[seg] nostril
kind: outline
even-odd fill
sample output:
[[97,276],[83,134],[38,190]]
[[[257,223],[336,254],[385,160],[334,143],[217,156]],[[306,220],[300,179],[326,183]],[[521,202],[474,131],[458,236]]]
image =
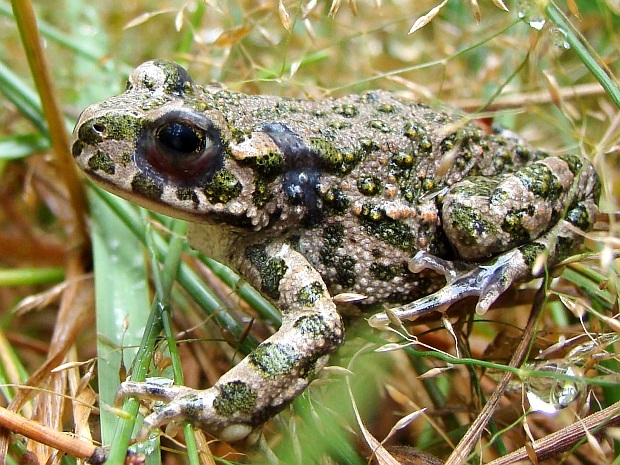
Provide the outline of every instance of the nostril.
[[92,129],[100,135],[104,135],[106,131],[106,129],[104,125],[99,123],[95,123],[94,125],[93,123]]

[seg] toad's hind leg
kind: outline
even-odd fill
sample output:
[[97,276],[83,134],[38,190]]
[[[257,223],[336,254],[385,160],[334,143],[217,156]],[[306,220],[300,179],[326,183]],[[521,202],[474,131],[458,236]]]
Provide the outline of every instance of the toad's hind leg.
[[[552,265],[567,257],[582,241],[583,235],[594,223],[598,211],[597,204],[600,193],[600,183],[592,166],[575,156],[568,155],[560,157],[550,157],[527,166],[514,173],[492,178],[475,177],[467,178],[456,184],[446,193],[442,207],[443,226],[449,241],[468,269],[464,272],[456,272],[452,264],[424,252],[418,253],[409,264],[414,273],[429,268],[446,276],[447,285],[433,294],[392,310],[393,314],[402,319],[413,319],[443,308],[467,296],[479,296],[476,311],[483,314],[513,282],[539,276],[544,272],[544,266],[536,267],[537,257],[543,255],[548,265]],[[390,321],[384,312],[371,317],[370,324],[382,327]]]
[[283,319],[281,328],[223,376],[213,387],[205,390],[196,390],[181,386],[160,387],[154,384],[128,381],[123,383],[117,393],[117,398],[136,397],[163,401],[168,403],[147,416],[144,421],[145,429],[153,429],[173,420],[188,420],[196,426],[225,441],[251,443],[258,439],[258,428],[266,421],[280,411],[304,390],[316,374],[326,363],[330,354],[343,342],[343,331],[341,319],[318,272],[312,268],[303,256],[285,244],[256,248],[248,254],[263,284],[263,291],[267,291],[280,307]]

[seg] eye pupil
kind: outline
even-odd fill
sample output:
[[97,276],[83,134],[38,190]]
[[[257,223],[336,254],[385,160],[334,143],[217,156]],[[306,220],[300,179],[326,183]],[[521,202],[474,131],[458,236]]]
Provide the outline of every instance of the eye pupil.
[[134,159],[141,169],[153,176],[157,176],[168,182],[181,186],[187,186],[206,182],[212,178],[214,173],[223,165],[223,145],[219,130],[207,116],[190,109],[181,109],[166,112],[160,117],[147,124],[140,133],[140,137],[136,144]]
[[194,128],[186,124],[175,122],[170,122],[161,127],[157,133],[157,138],[164,146],[177,152],[189,154],[197,151],[201,148],[203,140],[199,135]]

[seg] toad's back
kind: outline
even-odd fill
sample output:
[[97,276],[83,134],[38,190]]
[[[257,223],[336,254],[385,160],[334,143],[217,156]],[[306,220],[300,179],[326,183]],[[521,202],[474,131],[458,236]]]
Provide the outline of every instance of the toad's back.
[[[286,240],[304,255],[321,274],[332,293],[355,292],[369,296],[367,303],[378,301],[405,302],[435,290],[445,280],[429,270],[414,274],[406,263],[420,250],[445,259],[481,260],[538,237],[549,228],[549,215],[541,218],[522,212],[532,201],[516,199],[508,214],[514,220],[502,230],[492,218],[488,223],[493,231],[484,231],[477,213],[460,219],[459,229],[494,236],[493,245],[471,255],[471,242],[459,232],[449,239],[443,229],[440,213],[446,189],[468,175],[488,179],[469,189],[471,212],[483,211],[491,190],[497,187],[499,173],[511,172],[546,155],[531,150],[511,138],[484,134],[476,125],[464,123],[460,116],[395,99],[391,93],[375,91],[334,100],[296,100],[265,96],[249,96],[217,88],[204,89],[194,85],[184,71],[160,61],[158,66],[143,67],[124,94],[91,107],[82,117],[92,124],[82,125],[73,151],[85,171],[112,190],[158,211],[200,223],[218,224],[217,232],[207,227],[208,241],[200,240],[200,228],[194,227],[195,243],[214,244],[221,250],[206,250],[236,268],[253,267],[246,259],[271,240]],[[542,201],[551,201],[554,216],[564,207],[556,186],[542,193]],[[552,174],[549,183],[566,184],[571,180],[553,179],[563,172]],[[162,82],[159,91],[152,82],[158,79]]]

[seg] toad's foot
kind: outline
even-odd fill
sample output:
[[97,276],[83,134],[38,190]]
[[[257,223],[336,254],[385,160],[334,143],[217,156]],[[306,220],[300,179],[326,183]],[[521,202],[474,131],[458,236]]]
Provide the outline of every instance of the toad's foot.
[[116,402],[119,403],[126,398],[131,397],[166,403],[160,407],[155,407],[153,411],[143,419],[143,425],[136,438],[139,441],[145,441],[150,433],[160,427],[171,422],[189,419],[195,423],[199,421],[208,422],[208,431],[215,433],[223,440],[229,442],[235,442],[243,440],[248,444],[254,444],[261,432],[250,424],[239,422],[233,422],[221,409],[224,402],[237,403],[248,402],[249,395],[239,383],[235,385],[230,384],[205,390],[198,390],[178,385],[164,386],[155,382],[140,382],[126,381],[121,384],[116,394]]
[[[429,268],[446,275],[447,285],[434,293],[408,304],[390,310],[393,315],[402,320],[414,320],[435,311],[445,311],[449,305],[466,297],[473,296],[480,296],[475,311],[480,314],[485,313],[497,298],[514,282],[524,278],[529,275],[529,269],[520,250],[514,249],[485,264],[479,265],[470,270],[460,274],[454,269],[452,262],[447,262],[424,252],[417,253],[409,267],[418,270]],[[374,327],[382,327],[390,323],[387,313],[383,312],[372,316],[369,320],[369,324]]]

